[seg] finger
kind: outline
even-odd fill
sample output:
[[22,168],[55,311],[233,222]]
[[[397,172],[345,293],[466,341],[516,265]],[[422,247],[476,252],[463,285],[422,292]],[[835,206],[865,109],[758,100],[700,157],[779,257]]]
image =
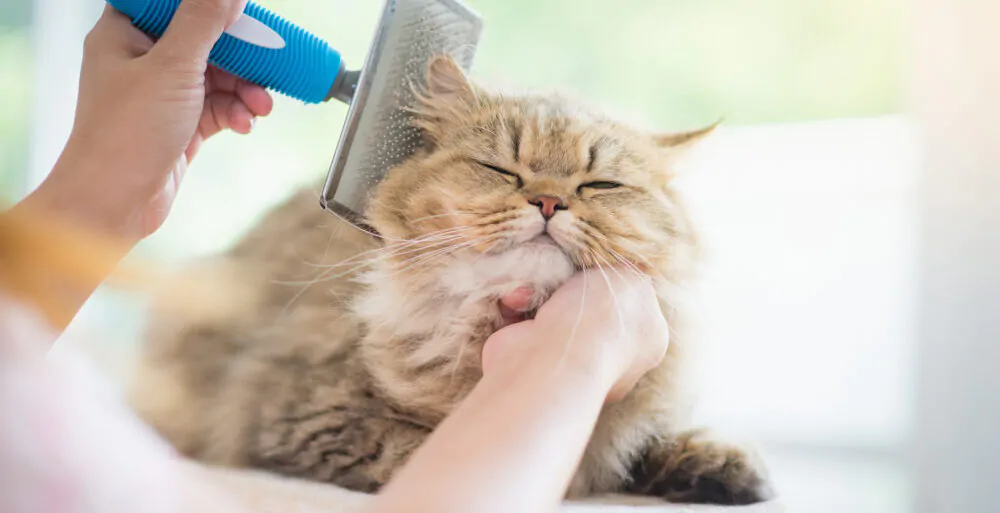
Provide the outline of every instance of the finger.
[[262,87],[240,80],[237,86],[236,92],[241,101],[246,105],[255,116],[266,116],[270,114],[273,108],[273,99],[268,91]]
[[199,134],[206,139],[225,129],[230,129],[238,133],[246,134],[252,130],[254,116],[236,95],[225,93],[213,93],[206,98],[199,126]]
[[229,113],[232,103],[238,100],[233,96],[226,93],[214,93],[207,96],[205,100],[198,131],[203,139],[207,139],[222,130],[229,128]]
[[206,78],[207,90],[210,92],[235,92],[240,79],[234,75],[210,65],[206,72]]
[[500,298],[500,310],[501,316],[505,324],[511,324],[525,320],[526,317],[525,312],[527,310],[534,295],[534,289],[527,286],[522,286]]
[[242,101],[235,101],[231,106],[229,116],[229,125],[231,130],[241,134],[248,134],[253,130],[255,123],[255,116]]
[[222,130],[228,127],[228,112],[222,99],[229,95],[219,93],[213,93],[205,98],[203,109],[199,122],[198,133],[203,140],[208,138]]
[[210,66],[206,74],[207,91],[212,92],[229,92],[237,94],[243,102],[255,116],[264,116],[269,115],[273,107],[273,100],[267,90],[260,86],[252,84],[214,66]]
[[529,286],[522,286],[517,288],[500,298],[501,305],[515,311],[523,311],[527,309],[534,294],[534,289]]
[[634,389],[642,375],[631,375],[623,377],[622,380],[615,384],[605,400],[609,403],[613,403],[622,400],[633,389]]
[[189,163],[191,162],[197,153],[201,146],[204,139],[198,131],[192,138],[188,146],[185,151],[185,157]]
[[501,316],[504,326],[514,324],[526,320],[526,314],[509,308],[501,304],[500,309]]
[[107,53],[111,52],[132,57],[141,55],[149,51],[153,45],[153,40],[133,26],[129,18],[109,5],[106,5],[101,16],[86,38],[84,44],[85,51],[89,53]]
[[162,38],[155,46],[151,53],[155,53],[173,63],[204,68],[207,64],[210,51],[221,36],[226,27],[233,23],[243,10],[247,0],[182,0]]
[[482,350],[481,360],[483,372],[488,375],[497,366],[505,363],[509,364],[523,356],[531,338],[528,334],[532,332],[532,321],[526,321],[515,326],[505,327],[488,338]]

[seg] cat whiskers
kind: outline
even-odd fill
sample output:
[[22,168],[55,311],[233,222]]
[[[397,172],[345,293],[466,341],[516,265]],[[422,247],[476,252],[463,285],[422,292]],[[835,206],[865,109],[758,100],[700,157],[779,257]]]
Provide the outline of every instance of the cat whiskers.
[[[619,312],[620,335],[624,335],[624,322],[622,316],[622,312],[619,307],[618,314]],[[608,283],[609,288],[609,292],[611,292],[613,300],[615,301],[616,307],[618,307],[618,301],[613,289],[610,288],[610,283]],[[609,266],[613,272],[617,273],[620,278],[625,279],[617,269],[617,266],[609,265]],[[638,277],[646,278],[646,275],[638,272],[633,273]],[[599,255],[595,255],[603,261],[608,262],[603,258]],[[608,281],[607,276],[605,276],[606,283]],[[648,308],[647,306],[643,306],[644,309]],[[598,269],[600,270],[600,266]]]
[[465,241],[458,244],[451,245],[433,250],[432,252],[409,259],[402,262],[406,266],[394,270],[394,274],[404,272],[420,266],[428,266],[461,250],[470,248],[484,243],[491,242],[500,235],[499,231],[489,234]]
[[[657,275],[662,278],[658,283],[658,289],[663,290],[669,286],[670,295],[673,300],[666,303],[661,303],[661,307],[668,309],[671,313],[676,312],[677,308],[674,303],[684,300],[684,292],[673,281],[669,279],[660,271],[649,263],[642,255],[633,250],[634,255],[646,262],[649,269]],[[613,249],[609,247],[604,247],[613,257],[612,262],[623,266],[635,275],[644,277],[648,275],[642,271],[631,262]],[[610,266],[614,272],[618,272],[617,266]],[[593,234],[601,237],[605,237],[601,234]],[[621,241],[626,244],[629,241]]]
[[327,209],[328,212],[335,217],[345,223],[353,229],[371,237],[384,240],[400,242],[406,239],[397,239],[384,236],[378,233],[361,228],[356,225],[345,217],[331,209]]
[[[637,265],[614,249],[616,243],[603,234],[597,231],[593,227],[588,225],[591,230],[587,231],[581,231],[586,236],[596,240],[603,240],[606,244],[598,245],[604,250],[610,254],[610,260],[602,256],[598,252],[593,252],[593,256],[608,267],[621,278],[624,278],[619,269],[619,267],[631,273],[637,277],[645,277],[649,274],[642,271]],[[667,281],[665,276],[636,250],[632,249],[631,253],[645,262],[651,272],[655,273]],[[630,243],[626,240],[623,240],[618,243],[624,245]]]
[[[604,270],[602,265],[598,264],[596,268],[601,274],[607,286],[610,293],[618,315],[619,333],[619,337],[623,337],[626,331],[624,321],[624,315],[617,297],[614,291],[614,289],[608,276]],[[595,252],[594,256],[598,259],[606,264],[609,264],[604,258]]]
[[[647,275],[633,263],[616,251],[610,248],[606,248],[610,254],[616,266],[621,266],[638,276],[643,276]],[[658,273],[660,272],[654,269],[653,270]]]
[[411,220],[410,223],[417,223],[432,219],[436,219],[445,217],[460,216],[464,215],[467,216],[472,216],[479,215],[474,213],[468,212],[448,212],[439,214],[425,216]]
[[[407,255],[418,254],[415,256],[406,258],[401,261],[405,266],[393,272],[399,272],[410,268],[410,264],[430,263],[437,257],[442,257],[463,248],[484,242],[485,238],[478,238],[455,244],[467,238],[469,232],[476,231],[476,227],[462,226],[433,233],[414,240],[410,243],[388,246],[393,251],[365,262],[360,267],[368,266],[377,262],[391,259]],[[444,236],[432,236],[443,232]]]
[[487,212],[469,212],[461,211],[424,217],[411,221],[413,223],[428,219],[458,215],[474,216],[478,218],[476,224],[481,227],[484,227],[508,221],[512,218],[517,217],[519,209],[515,207],[501,209],[497,211]]
[[[355,266],[351,272],[385,259],[396,256],[408,254],[424,250],[431,247],[463,238],[464,234],[456,233],[440,234],[434,233],[415,239],[410,239],[405,243],[388,245],[363,252],[334,264],[312,264],[312,267],[325,269],[318,279],[326,279],[325,274],[333,270],[350,266]],[[273,283],[288,285],[298,285],[314,283],[316,279],[301,281],[274,280]],[[376,258],[364,259],[371,255],[375,255]]]
[[[589,237],[606,243],[600,245],[603,249],[610,253],[616,263],[629,269],[639,275],[645,275],[645,273],[633,262],[614,249],[615,244],[623,246],[630,244],[628,240],[612,241],[612,240],[589,225],[584,225],[592,229],[588,230],[581,230],[585,237]],[[630,248],[629,252],[644,263],[649,269],[649,271],[657,274],[661,277],[665,278],[659,270],[647,259],[638,251],[634,248]]]
[[[371,250],[355,256],[337,264],[329,266],[315,278],[304,283],[302,288],[293,295],[280,311],[279,316],[283,316],[292,305],[309,289],[318,283],[334,280],[356,272],[379,261],[399,255],[429,249],[420,245],[425,244],[431,248],[464,238],[464,230],[472,228],[458,227],[452,229],[442,231],[450,231],[444,235],[440,235],[436,232],[416,239],[409,240],[405,243]],[[363,255],[375,253],[388,250],[386,254],[379,255],[375,258],[363,261],[355,264],[351,263]],[[347,271],[330,276],[330,273],[347,265],[354,265]],[[274,281],[280,284],[302,284],[302,282],[286,282]],[[449,233],[453,229],[457,233]]]
[[637,277],[645,277],[647,275],[631,262],[611,248],[603,248],[611,254],[609,258],[600,257],[602,261],[606,263],[608,267],[620,277],[623,277],[619,269],[626,271]]
[[575,322],[564,347],[562,356],[561,356],[559,365],[561,366],[570,351],[583,316],[586,298],[588,275],[587,271],[585,268],[582,272],[583,280],[583,291],[581,295],[580,305],[576,321]]
[[[327,209],[328,212],[335,217],[345,223],[353,229],[369,236],[386,241],[401,243],[406,243],[411,241],[413,239],[404,239],[389,237],[376,232],[366,230],[359,227],[342,215],[336,212],[331,209]],[[462,213],[451,213],[454,214],[464,214]],[[428,216],[429,218],[434,216]]]

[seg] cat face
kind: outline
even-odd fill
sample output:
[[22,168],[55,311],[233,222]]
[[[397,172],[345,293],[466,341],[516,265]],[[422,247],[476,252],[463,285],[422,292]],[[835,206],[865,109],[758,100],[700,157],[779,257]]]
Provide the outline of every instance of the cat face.
[[469,82],[455,62],[441,57],[430,64],[427,88],[415,118],[427,137],[426,147],[404,164],[394,169],[377,189],[367,211],[368,222],[390,241],[410,241],[416,254],[450,255],[465,253],[495,255],[527,248],[562,255],[576,268],[622,266],[649,274],[684,256],[694,242],[687,218],[671,186],[671,165],[677,153],[711,131],[713,127],[689,133],[656,136],[613,121],[558,96],[507,97],[487,92]]

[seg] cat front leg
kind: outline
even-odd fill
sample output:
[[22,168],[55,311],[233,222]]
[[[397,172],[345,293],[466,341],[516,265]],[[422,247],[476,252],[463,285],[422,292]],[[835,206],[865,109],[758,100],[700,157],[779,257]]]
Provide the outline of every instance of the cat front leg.
[[654,442],[633,465],[631,483],[626,486],[626,493],[660,497],[672,502],[687,503],[706,503],[730,505],[745,505],[769,500],[774,494],[762,463],[749,451],[727,443],[714,440],[709,433],[703,430],[692,430],[662,441]]
[[314,413],[285,418],[283,426],[276,424],[269,427],[271,432],[260,437],[252,455],[250,466],[290,476],[334,484],[352,490],[369,493],[377,492],[406,461],[430,433],[430,429],[386,408],[345,408],[331,407]]

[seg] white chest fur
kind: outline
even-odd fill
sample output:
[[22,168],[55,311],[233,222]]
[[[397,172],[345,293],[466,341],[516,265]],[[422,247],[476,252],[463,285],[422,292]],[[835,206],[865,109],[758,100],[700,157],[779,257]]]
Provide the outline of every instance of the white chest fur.
[[520,286],[532,286],[541,299],[546,297],[573,274],[573,264],[557,246],[543,243],[528,243],[499,254],[485,254],[469,251],[456,255],[428,270],[410,269],[407,276],[399,276],[391,265],[381,265],[362,278],[369,287],[354,305],[355,313],[378,326],[389,327],[400,336],[426,332],[450,323],[472,320],[455,318],[460,311],[469,314],[481,313],[461,308],[473,304],[494,304],[504,294]]
[[429,269],[408,269],[405,276],[398,275],[391,265],[382,265],[363,276],[368,288],[353,305],[354,312],[367,324],[368,333],[361,347],[369,370],[381,389],[401,404],[437,416],[444,416],[470,390],[481,374],[481,349],[486,337],[500,324],[498,300],[504,294],[524,285],[533,287],[540,300],[549,295],[573,274],[573,264],[555,245],[531,243],[497,255],[468,252],[451,257]]

